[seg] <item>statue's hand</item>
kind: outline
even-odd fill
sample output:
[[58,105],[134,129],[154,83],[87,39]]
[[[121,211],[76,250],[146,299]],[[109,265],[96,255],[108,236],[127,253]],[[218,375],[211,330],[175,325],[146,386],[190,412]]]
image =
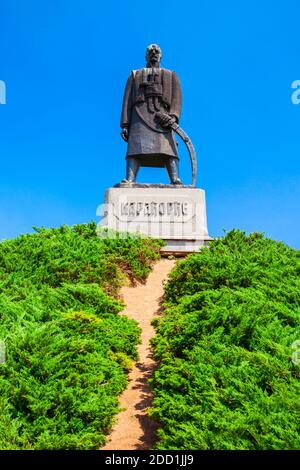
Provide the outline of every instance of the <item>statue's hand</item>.
[[176,120],[174,116],[170,116],[169,114],[165,113],[160,113],[159,116],[159,121],[161,126],[166,128],[171,127],[171,126]]
[[128,132],[128,128],[123,128],[121,132],[121,136],[126,143],[128,141],[128,137],[129,133]]

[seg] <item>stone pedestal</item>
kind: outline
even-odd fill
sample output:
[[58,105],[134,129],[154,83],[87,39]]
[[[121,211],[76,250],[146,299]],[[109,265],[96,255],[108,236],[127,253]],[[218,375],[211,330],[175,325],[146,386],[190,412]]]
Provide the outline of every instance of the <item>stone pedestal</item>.
[[121,232],[140,233],[152,237],[165,239],[167,245],[163,247],[162,252],[169,253],[183,254],[200,250],[202,246],[206,246],[211,239],[208,235],[206,216],[205,190],[188,187],[176,187],[169,185],[159,185],[155,186],[151,185],[138,187],[136,185],[131,187],[116,187],[108,189],[105,194],[105,200],[101,226]]

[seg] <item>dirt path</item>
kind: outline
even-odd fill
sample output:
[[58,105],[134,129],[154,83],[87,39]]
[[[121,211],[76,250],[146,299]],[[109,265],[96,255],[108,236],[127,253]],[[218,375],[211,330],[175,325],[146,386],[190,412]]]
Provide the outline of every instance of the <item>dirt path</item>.
[[166,259],[162,259],[157,262],[149,276],[145,285],[139,285],[135,287],[123,287],[121,293],[124,299],[126,305],[123,314],[137,321],[142,329],[141,339],[143,343],[138,346],[139,360],[134,366],[129,375],[129,381],[128,388],[124,391],[120,397],[120,405],[123,411],[119,413],[116,423],[108,439],[108,443],[101,450],[126,450],[149,449],[153,447],[155,440],[155,432],[158,426],[147,415],[147,409],[151,406],[152,396],[151,390],[147,382],[152,373],[154,365],[149,341],[154,335],[154,329],[151,325],[151,321],[158,312],[160,307],[160,300],[163,295],[163,282],[174,265],[175,261]]

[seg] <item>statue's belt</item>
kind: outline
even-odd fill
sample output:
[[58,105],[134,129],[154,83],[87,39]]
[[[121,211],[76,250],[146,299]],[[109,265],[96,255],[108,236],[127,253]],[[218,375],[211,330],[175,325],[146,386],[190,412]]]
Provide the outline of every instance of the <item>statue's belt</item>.
[[156,84],[151,84],[153,85],[149,85],[145,86],[144,93],[145,97],[155,97],[159,96],[161,97],[163,96],[163,92],[162,85]]

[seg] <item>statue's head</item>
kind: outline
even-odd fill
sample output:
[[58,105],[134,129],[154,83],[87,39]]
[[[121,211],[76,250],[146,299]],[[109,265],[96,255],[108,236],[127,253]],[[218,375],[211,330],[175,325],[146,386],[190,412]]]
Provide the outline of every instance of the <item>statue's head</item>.
[[147,47],[146,54],[146,62],[148,67],[154,66],[158,64],[159,66],[162,56],[162,52],[160,47],[156,44],[151,44]]

